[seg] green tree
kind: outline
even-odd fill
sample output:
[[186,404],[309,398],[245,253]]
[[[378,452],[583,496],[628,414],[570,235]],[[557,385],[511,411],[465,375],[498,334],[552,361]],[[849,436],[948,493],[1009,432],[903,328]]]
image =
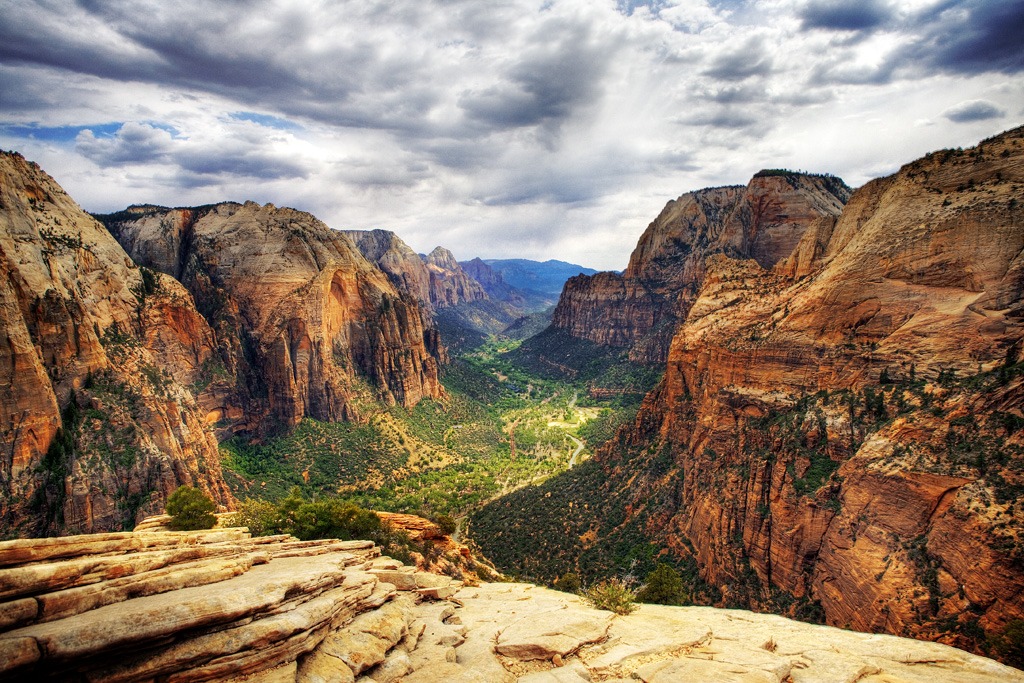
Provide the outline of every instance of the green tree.
[[1017,619],[1009,622],[1003,632],[991,639],[994,650],[999,659],[1005,663],[1018,668],[1024,668],[1024,620]]
[[216,523],[216,518],[214,514],[216,507],[214,501],[199,489],[189,486],[181,486],[171,494],[167,501],[166,510],[171,517],[168,527],[174,530],[190,530],[211,529]]
[[259,536],[283,533],[284,523],[279,508],[271,502],[260,500],[249,499],[240,502],[237,511],[231,518],[230,526],[247,527],[251,535]]
[[668,605],[682,605],[688,603],[688,598],[682,577],[679,572],[666,563],[658,563],[655,569],[647,575],[644,586],[638,592],[637,599],[641,602]]
[[450,536],[457,530],[457,522],[451,515],[445,514],[438,514],[433,519],[434,523],[437,524],[441,532]]

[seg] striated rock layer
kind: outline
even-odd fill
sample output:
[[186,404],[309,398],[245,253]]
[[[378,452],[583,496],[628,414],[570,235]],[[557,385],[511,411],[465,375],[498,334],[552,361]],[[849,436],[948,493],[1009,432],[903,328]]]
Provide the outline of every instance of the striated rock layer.
[[119,529],[132,526],[142,514],[161,509],[168,494],[184,483],[198,486],[224,505],[232,500],[221,478],[217,445],[189,388],[215,353],[212,331],[195,307],[191,296],[173,279],[139,269],[101,224],[82,211],[46,173],[17,154],[2,153],[0,161],[0,453],[0,536]]
[[525,584],[483,584],[471,587],[399,564],[365,541],[297,541],[287,536],[250,538],[244,528],[202,532],[144,532],[0,542],[0,680],[179,681],[363,681],[367,683],[469,681],[542,683],[546,681],[637,680],[655,683],[684,680],[852,683],[865,680],[975,683],[1024,680],[1023,673],[947,646],[883,636],[870,636],[739,611],[645,605],[627,617],[586,607],[578,597]]
[[736,258],[751,258],[767,269],[789,256],[808,231],[825,232],[834,224],[851,190],[836,177],[765,171],[754,177],[748,185],[714,188],[688,193],[669,203],[641,237],[624,274],[608,272],[572,277],[566,284],[553,317],[553,327],[576,337],[607,346],[629,348],[632,359],[647,362],[665,362],[669,343],[678,322],[684,320],[705,277],[704,259],[718,252]]
[[[1021,355],[1024,321],[1024,129],[1015,129],[967,150],[936,152],[856,191],[837,221],[819,221],[771,271],[755,261],[716,255],[705,261],[702,287],[672,341],[664,381],[645,401],[637,417],[597,454],[594,466],[571,476],[594,482],[568,481],[549,487],[552,507],[566,511],[561,543],[532,537],[531,555],[576,554],[583,572],[619,551],[619,563],[639,556],[621,551],[655,542],[669,558],[699,575],[690,588],[702,601],[782,612],[860,630],[911,635],[983,650],[1024,615],[1024,373]],[[517,531],[529,526],[531,502],[501,502],[476,524],[490,524],[518,505]],[[483,542],[483,550],[506,571],[514,566]]]
[[195,297],[198,306],[217,334],[218,348],[199,398],[208,423],[226,423],[234,431],[270,431],[290,427],[306,416],[324,420],[356,419],[359,396],[412,406],[424,397],[439,397],[438,365],[444,356],[437,331],[410,292],[396,287],[384,272],[364,258],[349,236],[332,230],[308,213],[249,202],[243,205],[228,203],[192,209],[133,207],[122,213],[100,217],[138,263],[178,278]]

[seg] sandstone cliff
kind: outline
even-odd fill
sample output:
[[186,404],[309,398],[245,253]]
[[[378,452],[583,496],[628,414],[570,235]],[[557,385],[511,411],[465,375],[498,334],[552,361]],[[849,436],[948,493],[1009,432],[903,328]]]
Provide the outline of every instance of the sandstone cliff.
[[448,250],[439,246],[427,255],[418,255],[392,232],[383,230],[367,231],[345,231],[354,241],[364,256],[383,270],[399,290],[407,292],[429,312],[440,331],[445,346],[455,349],[468,343],[478,343],[485,335],[500,332],[523,314],[516,303],[489,295],[482,284],[467,272]]
[[430,276],[430,293],[432,303],[439,308],[450,307],[463,302],[482,301],[488,298],[483,286],[464,271],[451,252],[443,247],[439,246],[423,257]]
[[946,646],[883,636],[870,636],[739,611],[647,605],[624,617],[586,607],[578,597],[525,584],[462,585],[445,577],[419,572],[383,556],[369,541],[299,541],[287,536],[250,538],[243,528],[204,532],[142,532],[0,543],[0,615],[0,680],[207,681],[347,681],[424,683],[466,681],[541,683],[638,680],[650,683],[697,680],[852,683],[865,680],[976,683],[1024,680],[1021,672]]
[[[691,573],[691,589],[705,601],[782,612],[860,630],[906,634],[980,649],[1010,624],[1024,618],[1024,478],[1024,368],[1020,354],[1024,325],[1024,228],[1020,205],[1024,183],[1024,129],[1016,129],[967,151],[938,151],[856,191],[838,220],[818,220],[772,271],[756,260],[735,260],[719,254],[705,261],[701,288],[671,344],[664,381],[645,401],[636,421],[597,454],[594,464],[520,502],[504,501],[475,522],[521,532],[535,516],[565,509],[562,537],[538,554],[589,570],[643,556],[649,542]],[[485,542],[484,549],[505,570],[531,563],[521,551],[504,558]],[[525,510],[549,492],[552,498],[511,523],[494,521],[511,510]]]
[[214,353],[212,332],[184,289],[170,278],[139,269],[101,225],[84,213],[48,175],[18,154],[0,154],[0,331],[0,460],[0,535],[119,529],[134,525],[140,514],[161,509],[168,494],[181,484],[197,485],[223,504],[232,501],[221,479],[216,440],[206,427],[190,388]]
[[444,355],[437,332],[426,313],[407,290],[396,288],[387,275],[364,257],[347,235],[334,231],[305,212],[252,203],[228,203],[189,209],[137,207],[101,218],[138,263],[178,278],[192,294],[216,334],[218,348],[208,383],[198,395],[208,423],[224,423],[233,431],[266,432],[293,426],[305,416],[323,420],[348,420],[360,417],[359,400],[377,400],[411,406],[424,397],[439,396],[438,365]]
[[392,231],[377,229],[368,231],[348,230],[342,232],[351,238],[364,256],[387,274],[398,288],[407,292],[423,305],[431,310],[436,296],[432,294],[432,278],[425,261]]
[[766,171],[755,176],[748,185],[706,189],[688,193],[669,203],[641,237],[624,274],[607,272],[577,276],[567,282],[554,314],[553,327],[575,337],[607,346],[629,348],[632,359],[648,362],[663,362],[667,357],[669,342],[679,321],[684,320],[702,283],[705,258],[718,252],[737,258],[751,258],[767,269],[789,256],[808,231],[827,232],[839,214],[851,190],[837,177]]

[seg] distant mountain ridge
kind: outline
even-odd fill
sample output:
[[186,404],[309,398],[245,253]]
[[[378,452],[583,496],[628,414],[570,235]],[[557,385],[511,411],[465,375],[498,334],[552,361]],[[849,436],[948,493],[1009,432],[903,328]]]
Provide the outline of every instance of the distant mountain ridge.
[[552,303],[556,302],[565,283],[569,278],[579,275],[590,275],[596,273],[596,270],[575,264],[553,259],[542,262],[526,259],[482,259],[485,263],[500,274],[506,283],[521,290],[553,297]]

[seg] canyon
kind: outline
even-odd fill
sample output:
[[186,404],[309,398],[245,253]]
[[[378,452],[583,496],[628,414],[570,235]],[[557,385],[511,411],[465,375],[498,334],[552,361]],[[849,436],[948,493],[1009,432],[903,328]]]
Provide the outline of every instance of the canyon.
[[[579,275],[567,281],[549,328],[511,351],[575,382],[551,392],[569,416],[583,392],[612,399],[638,390],[620,377],[616,388],[584,383],[580,368],[600,357],[618,367],[664,370],[663,378],[613,437],[570,471],[502,495],[468,517],[468,534],[500,569],[549,584],[570,571],[589,583],[615,574],[639,578],[663,561],[680,571],[693,603],[768,612],[857,631],[908,636],[984,653],[1024,616],[1024,362],[1024,235],[1019,203],[1024,185],[1024,129],[1015,129],[966,150],[940,150],[853,191],[835,176],[762,170],[746,185],[695,191],[673,200],[642,235],[625,272]],[[506,282],[500,270],[481,260],[460,263],[443,246],[419,256],[391,231],[336,231],[304,211],[246,202],[181,208],[136,205],[116,214],[88,216],[42,170],[13,152],[0,155],[0,327],[5,333],[0,349],[0,534],[16,537],[116,531],[158,512],[178,485],[195,485],[226,510],[234,506],[217,443],[236,436],[262,444],[312,421],[366,423],[386,409],[392,421],[446,412],[440,446],[485,433],[466,428],[471,410],[441,384],[448,365],[458,386],[485,396],[530,394],[539,388],[496,371],[477,387],[452,355],[523,318],[533,295]],[[457,585],[466,625],[484,629],[472,647],[445,646],[429,675],[538,680],[613,679],[673,680],[723,653],[740,669],[716,673],[765,680],[814,680],[817,647],[786,645],[780,654],[751,641],[736,655],[729,644],[746,628],[760,639],[767,623],[798,641],[840,640],[851,649],[850,677],[914,677],[895,659],[869,659],[881,640],[698,608],[672,613],[644,606],[642,624],[590,613],[579,620],[608,624],[597,638],[544,654],[542,667],[521,649],[493,649],[495,633],[515,633],[522,616],[584,609],[574,598],[523,585],[509,589],[484,584],[474,593]],[[416,644],[407,638],[418,618],[459,626],[438,606],[391,590],[377,575],[363,613],[401,604],[399,636],[388,647],[413,662]],[[348,611],[297,629],[311,645],[281,644],[286,659],[257,667],[292,681],[319,648],[341,624],[360,618]],[[347,571],[409,572],[371,549],[325,544],[300,547],[331,565],[336,589]],[[48,646],[19,637],[2,644],[29,667],[47,667]],[[663,624],[686,631],[702,632],[650,654],[636,654]],[[263,541],[239,531],[209,542],[236,544],[233,562]],[[971,660],[953,650],[923,650],[918,667],[946,656],[959,673]],[[492,620],[526,593],[532,606]],[[630,652],[631,663],[597,664],[614,652]],[[513,444],[515,423],[493,434]],[[295,539],[275,539],[287,559]],[[246,563],[269,566],[277,550]],[[294,587],[314,601],[322,588]],[[405,431],[395,452],[410,453]]]
[[[706,603],[772,611],[868,632],[887,632],[937,640],[980,650],[988,638],[1024,617],[1024,513],[1018,504],[1024,487],[1024,372],[1019,357],[1024,328],[1024,230],[1019,202],[1024,181],[1024,129],[1015,129],[970,149],[937,151],[855,191],[839,214],[837,204],[776,243],[780,249],[729,256],[727,247],[707,259],[677,297],[682,323],[672,331],[663,380],[628,424],[586,464],[540,486],[496,501],[472,518],[484,551],[503,568],[551,582],[564,570],[591,577],[651,567],[655,558],[670,559],[689,574],[692,597]],[[658,244],[697,242],[703,223],[691,225],[681,238],[665,221],[653,224],[638,245],[627,273],[638,273]],[[567,285],[567,298],[602,279],[622,285],[633,279],[606,274]],[[637,319],[626,296],[611,299],[609,318]],[[647,307],[645,322],[625,329],[648,331],[655,320]],[[601,319],[599,296],[585,314]],[[637,343],[628,334],[601,343]]]

